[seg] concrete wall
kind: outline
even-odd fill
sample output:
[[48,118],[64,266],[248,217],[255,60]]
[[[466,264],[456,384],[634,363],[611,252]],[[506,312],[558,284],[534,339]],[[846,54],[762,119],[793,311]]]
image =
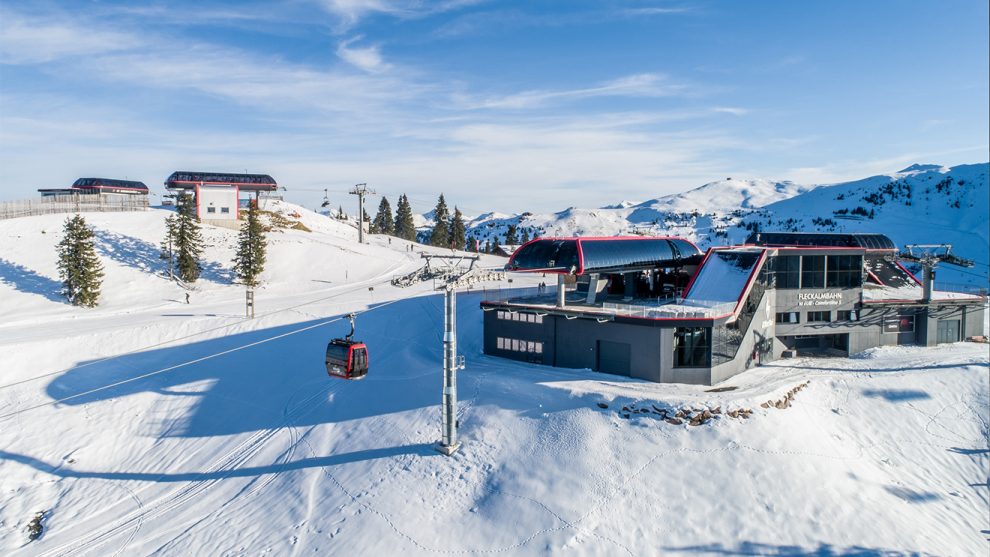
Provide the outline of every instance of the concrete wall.
[[[238,213],[238,191],[236,187],[220,186],[199,186],[196,191],[198,196],[197,203],[200,219],[204,221],[236,221]],[[214,210],[211,214],[210,209]],[[228,212],[224,213],[225,208]]]

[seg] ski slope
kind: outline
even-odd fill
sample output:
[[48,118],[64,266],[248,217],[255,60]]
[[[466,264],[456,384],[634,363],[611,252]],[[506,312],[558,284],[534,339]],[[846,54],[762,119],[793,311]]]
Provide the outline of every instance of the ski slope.
[[[0,221],[0,362],[0,553],[7,555],[416,555],[889,554],[984,555],[988,551],[989,395],[987,345],[970,344],[876,349],[852,359],[793,359],[754,369],[719,386],[734,389],[715,393],[703,387],[646,383],[591,372],[533,366],[482,355],[480,294],[463,292],[458,299],[458,345],[468,364],[459,376],[462,449],[447,459],[431,448],[439,438],[442,302],[430,284],[394,289],[388,279],[421,264],[405,242],[372,235],[369,245],[357,246],[347,226],[290,206],[314,230],[272,233],[269,262],[255,320],[243,319],[243,287],[225,283],[232,230],[208,229],[213,276],[196,283],[189,306],[182,302],[183,289],[158,275],[154,251],[166,212],[86,215],[97,230],[107,274],[104,306],[91,310],[71,308],[51,293],[59,216]],[[348,331],[341,314],[357,311],[358,336],[370,346],[372,372],[361,382],[328,379],[322,364],[326,340]],[[721,416],[699,427],[668,424],[657,411],[720,407]],[[26,526],[38,511],[46,511],[42,538],[29,543]],[[805,382],[787,410],[760,404],[780,400]],[[753,410],[748,420],[726,416],[740,407]]]

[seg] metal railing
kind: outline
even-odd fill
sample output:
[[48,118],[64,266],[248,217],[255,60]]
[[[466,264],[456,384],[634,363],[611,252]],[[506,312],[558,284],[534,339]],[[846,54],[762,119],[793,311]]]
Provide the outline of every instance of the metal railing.
[[732,313],[736,307],[736,302],[706,302],[698,303],[698,301],[678,299],[676,303],[670,303],[657,305],[651,304],[629,304],[605,302],[602,309],[621,315],[650,318],[708,318],[726,315]]
[[7,219],[30,216],[65,213],[140,211],[148,210],[148,195],[120,196],[111,196],[99,194],[67,194],[27,200],[4,201],[0,202],[0,219]]
[[[724,302],[693,300],[686,300],[680,297],[640,299],[629,302],[604,302],[599,306],[585,304],[586,295],[572,290],[567,290],[566,307],[575,310],[597,310],[618,315],[651,318],[699,318],[720,316],[732,313],[736,307],[736,302]],[[536,287],[484,289],[483,300],[488,302],[522,304],[556,305],[556,285],[549,285],[543,289]]]
[[977,296],[988,297],[988,288],[985,286],[980,286],[971,284],[953,283],[946,283],[936,281],[933,286],[933,290],[937,291],[969,294]]

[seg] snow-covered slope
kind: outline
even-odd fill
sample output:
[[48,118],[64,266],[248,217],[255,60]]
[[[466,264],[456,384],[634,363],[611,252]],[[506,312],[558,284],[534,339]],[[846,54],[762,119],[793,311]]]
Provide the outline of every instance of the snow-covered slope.
[[[266,287],[258,291],[258,316],[243,319],[243,289],[221,279],[232,231],[209,229],[208,260],[216,264],[217,279],[204,278],[187,306],[155,271],[152,250],[164,211],[86,216],[99,229],[108,287],[104,306],[91,310],[71,308],[52,295],[52,250],[60,217],[37,217],[0,222],[0,260],[6,261],[0,286],[0,552],[6,555],[432,555],[437,553],[530,555],[773,554],[911,554],[978,555],[986,552],[989,391],[986,346],[961,343],[929,348],[884,348],[850,360],[791,359],[741,374],[714,392],[703,387],[651,384],[585,371],[548,368],[483,356],[479,295],[459,295],[458,344],[467,361],[459,376],[462,449],[447,459],[431,448],[439,436],[442,300],[428,283],[401,290],[388,285],[389,276],[420,264],[405,242],[372,235],[370,245],[356,246],[345,229],[288,206],[313,231],[273,232]],[[328,379],[323,368],[325,342],[348,331],[340,315],[357,310],[358,337],[370,347],[372,372],[360,383]],[[657,411],[719,406],[719,417],[699,427],[668,424]],[[44,533],[29,543],[27,526],[40,511]],[[796,392],[788,410],[762,406]],[[728,417],[739,408],[753,410],[749,419]]]

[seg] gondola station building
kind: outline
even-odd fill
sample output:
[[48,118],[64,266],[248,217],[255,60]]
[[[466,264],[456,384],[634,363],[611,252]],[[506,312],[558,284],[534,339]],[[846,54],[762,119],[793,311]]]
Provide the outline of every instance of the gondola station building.
[[987,293],[956,293],[927,288],[898,261],[898,251],[888,237],[878,234],[827,234],[773,233],[752,235],[745,245],[711,248],[705,254],[686,239],[634,237],[537,239],[522,246],[511,256],[505,270],[516,273],[538,273],[557,277],[556,287],[488,291],[480,306],[484,311],[484,353],[549,366],[589,369],[651,381],[710,385],[718,383],[759,364],[796,355],[848,355],[882,345],[934,345],[982,335]]
[[176,171],[165,180],[165,188],[174,193],[193,194],[196,204],[196,215],[202,222],[214,225],[237,228],[242,197],[247,200],[264,192],[275,192],[279,186],[271,176],[263,174],[212,173],[206,172]]

